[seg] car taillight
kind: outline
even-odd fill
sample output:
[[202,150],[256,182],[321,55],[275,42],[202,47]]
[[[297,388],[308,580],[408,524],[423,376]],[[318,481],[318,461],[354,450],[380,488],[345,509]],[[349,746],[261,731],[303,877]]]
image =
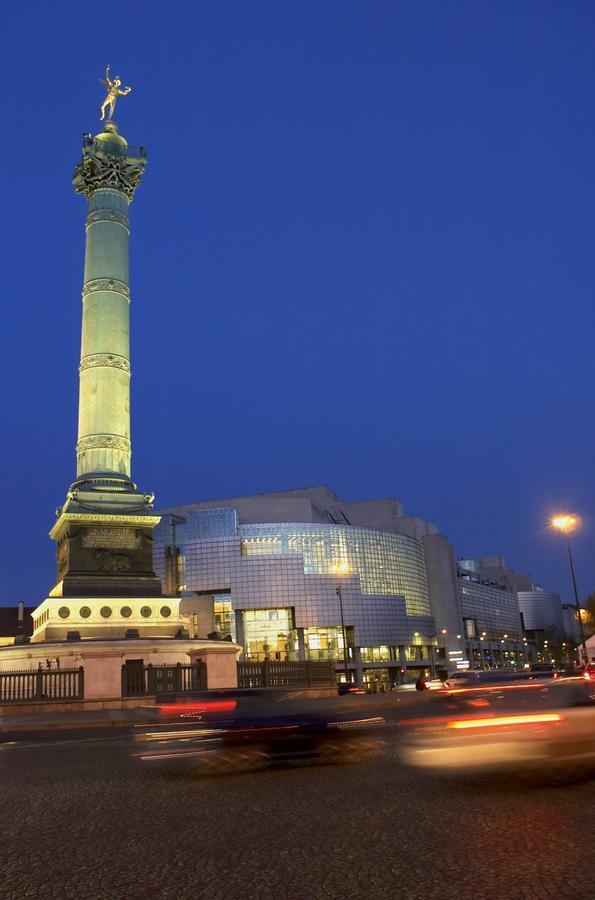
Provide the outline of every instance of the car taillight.
[[558,722],[562,720],[562,716],[554,713],[547,713],[543,714],[534,714],[513,716],[489,717],[485,717],[473,719],[453,720],[448,721],[446,727],[459,730],[466,729],[473,729],[520,725],[529,725]]
[[588,681],[591,680],[591,674],[589,671],[585,671],[584,674],[584,679]]

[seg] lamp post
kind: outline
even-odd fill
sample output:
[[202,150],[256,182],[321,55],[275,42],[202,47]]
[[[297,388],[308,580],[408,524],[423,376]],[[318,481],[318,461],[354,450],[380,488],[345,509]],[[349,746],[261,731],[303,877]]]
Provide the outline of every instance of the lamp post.
[[[349,673],[348,669],[347,640],[346,630],[344,622],[343,603],[342,592],[340,583],[337,583],[335,590],[339,601],[342,635],[343,637],[343,658],[345,677],[346,682],[350,681]],[[343,560],[339,560],[330,564],[330,570],[333,574],[345,576],[349,574],[349,563]]]
[[343,639],[343,657],[345,676],[345,681],[349,683],[350,679],[348,669],[347,644],[346,629],[345,630],[342,596],[341,586],[338,584],[336,587],[336,593],[339,599],[341,624]]
[[579,527],[580,523],[580,516],[572,514],[560,514],[551,518],[550,523],[551,527],[561,532],[565,535],[575,602],[579,625],[582,648],[583,662],[586,666],[588,662],[588,655],[580,604],[578,593],[574,566],[569,535]]
[[[436,678],[436,665],[434,653],[434,646],[431,642],[427,647],[429,652],[429,662],[430,674],[432,679]],[[421,633],[421,637],[428,639],[430,642],[437,637],[437,633],[435,632],[431,634]],[[420,632],[414,632],[414,637],[420,637]],[[442,628],[442,634],[446,634],[447,630]]]

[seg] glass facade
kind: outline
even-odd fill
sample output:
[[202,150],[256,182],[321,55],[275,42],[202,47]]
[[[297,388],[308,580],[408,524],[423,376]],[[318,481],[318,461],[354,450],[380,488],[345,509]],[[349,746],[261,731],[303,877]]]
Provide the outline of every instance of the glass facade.
[[[156,570],[166,584],[168,551],[174,541],[184,562],[184,582],[186,594],[213,595],[213,629],[224,636],[229,634],[244,647],[244,658],[255,661],[303,659],[335,661],[339,669],[343,659],[342,618],[346,629],[350,664],[380,666],[399,666],[398,648],[413,642],[414,632],[430,636],[437,630],[430,611],[425,555],[422,542],[406,535],[347,525],[298,523],[239,524],[235,509],[180,509],[174,526],[165,515],[155,532],[154,559]],[[364,647],[364,657],[355,659],[354,648]],[[200,623],[197,614],[194,634]]]
[[505,634],[510,641],[518,641],[522,634],[517,595],[511,591],[492,585],[481,584],[459,576],[459,586],[462,612],[466,637],[472,639],[500,640]]
[[359,575],[362,595],[404,595],[407,615],[430,615],[430,610],[423,547],[417,539],[399,534],[347,526],[295,524],[240,525],[241,553],[249,557],[263,557],[294,554],[302,556],[305,575],[331,575],[346,572]]

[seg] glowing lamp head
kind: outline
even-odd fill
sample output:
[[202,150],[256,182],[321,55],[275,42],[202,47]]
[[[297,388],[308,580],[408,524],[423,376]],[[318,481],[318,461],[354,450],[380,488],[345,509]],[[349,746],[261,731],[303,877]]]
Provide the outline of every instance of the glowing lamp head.
[[580,518],[576,515],[565,513],[553,516],[550,520],[550,526],[554,529],[565,533],[569,533],[575,530],[580,524]]

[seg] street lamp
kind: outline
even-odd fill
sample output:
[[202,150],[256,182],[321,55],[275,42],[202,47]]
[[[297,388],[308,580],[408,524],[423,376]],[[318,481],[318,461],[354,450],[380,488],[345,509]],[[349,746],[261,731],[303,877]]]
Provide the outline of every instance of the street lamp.
[[[427,647],[429,654],[429,665],[432,679],[436,677],[436,667],[434,653],[434,646],[431,642]],[[416,638],[421,637],[431,641],[438,636],[435,632],[431,634],[423,633],[416,631],[412,634]],[[442,633],[446,633],[446,629],[443,629]],[[422,650],[422,663],[423,661],[423,648]]]
[[556,515],[550,519],[550,526],[565,535],[570,569],[576,608],[579,623],[582,647],[583,661],[585,665],[588,663],[588,655],[580,604],[577,587],[575,572],[571,548],[569,535],[579,527],[581,522],[579,515],[565,513]]
[[346,629],[345,629],[343,609],[341,585],[340,587],[339,583],[336,587],[336,593],[339,599],[340,612],[342,633],[343,637],[343,657],[345,676],[345,681],[349,683],[350,679],[348,669],[347,646]]
[[[341,584],[336,584],[336,591],[339,601],[341,625],[343,640],[343,658],[345,677],[346,683],[350,682],[348,667],[347,644],[346,627],[345,629]],[[347,575],[349,571],[348,563],[340,561],[329,566],[332,572],[339,575]]]

